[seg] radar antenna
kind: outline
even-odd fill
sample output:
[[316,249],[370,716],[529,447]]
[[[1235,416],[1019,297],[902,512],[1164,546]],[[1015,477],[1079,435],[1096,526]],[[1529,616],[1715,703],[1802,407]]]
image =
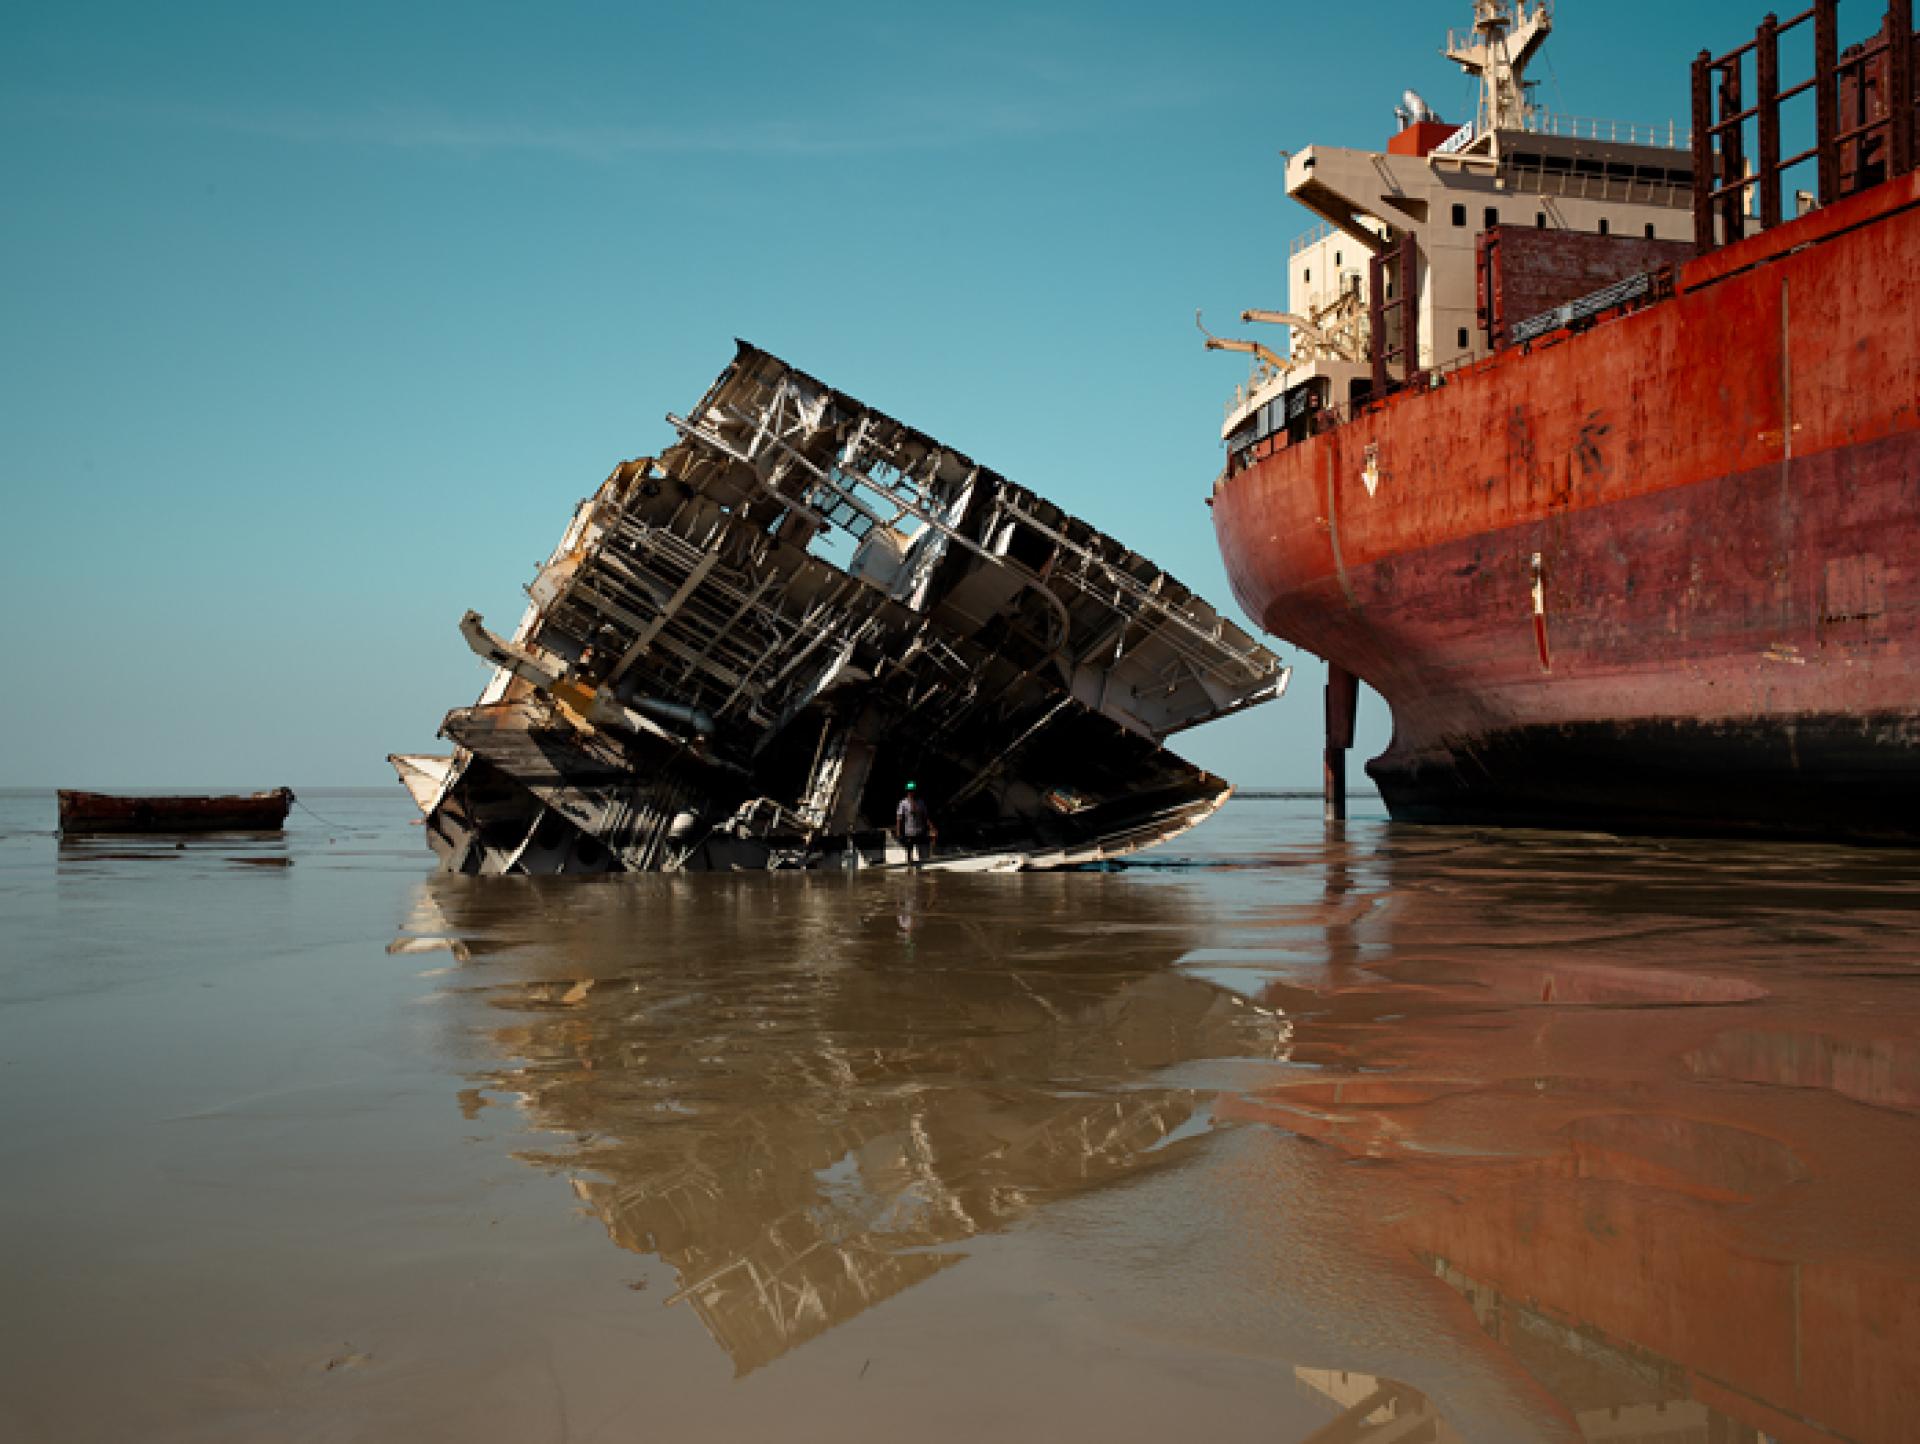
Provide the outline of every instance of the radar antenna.
[[1504,130],[1525,130],[1534,115],[1524,71],[1552,29],[1552,0],[1475,0],[1473,29],[1465,34],[1451,33],[1445,55],[1481,81],[1481,98],[1475,129],[1478,136]]

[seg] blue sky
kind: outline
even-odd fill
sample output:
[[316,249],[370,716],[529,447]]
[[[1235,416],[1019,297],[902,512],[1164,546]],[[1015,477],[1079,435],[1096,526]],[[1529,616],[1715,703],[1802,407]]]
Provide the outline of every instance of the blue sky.
[[[432,749],[438,719],[485,680],[454,629],[469,605],[504,628],[571,509],[619,461],[669,444],[663,413],[693,404],[742,336],[979,458],[1102,526],[1231,609],[1203,499],[1219,466],[1218,421],[1240,361],[1200,350],[1193,311],[1225,324],[1245,305],[1278,305],[1286,243],[1307,221],[1281,194],[1280,147],[1384,143],[1403,87],[1460,119],[1472,92],[1435,51],[1472,6],[1452,3],[939,6],[716,4],[62,4],[14,4],[0,63],[0,167],[8,218],[0,230],[0,603],[15,641],[0,709],[0,785],[352,785],[389,781],[385,752]],[[1566,1],[1536,77],[1552,109],[1626,120],[1685,119],[1688,58],[1747,39],[1763,5]],[[1288,699],[1182,741],[1184,754],[1247,785],[1318,783],[1319,669],[1303,661]],[[1385,745],[1385,707],[1367,699],[1361,748]],[[1842,5],[1848,37],[1877,24],[1878,5]]]

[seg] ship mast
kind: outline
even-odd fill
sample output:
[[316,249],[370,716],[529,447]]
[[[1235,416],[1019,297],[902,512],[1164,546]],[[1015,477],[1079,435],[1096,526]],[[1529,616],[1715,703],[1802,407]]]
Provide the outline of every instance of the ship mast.
[[1552,28],[1551,0],[1474,0],[1474,25],[1467,34],[1451,33],[1446,55],[1468,73],[1480,77],[1482,93],[1474,135],[1483,136],[1502,130],[1525,130],[1533,111],[1526,94],[1525,69]]

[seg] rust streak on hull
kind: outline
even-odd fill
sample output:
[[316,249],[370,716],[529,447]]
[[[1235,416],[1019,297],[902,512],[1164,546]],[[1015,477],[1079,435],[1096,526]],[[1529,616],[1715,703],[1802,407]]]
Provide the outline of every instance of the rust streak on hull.
[[[1239,601],[1270,631],[1359,674],[1393,706],[1394,742],[1370,767],[1396,817],[1872,837],[1920,835],[1920,701],[1914,648],[1920,596],[1920,176],[1908,175],[1688,265],[1673,298],[1579,333],[1500,353],[1429,391],[1408,391],[1340,426],[1265,455],[1217,484],[1212,514]],[[1362,473],[1371,463],[1392,482],[1370,495]],[[1338,556],[1323,540],[1338,509]]]

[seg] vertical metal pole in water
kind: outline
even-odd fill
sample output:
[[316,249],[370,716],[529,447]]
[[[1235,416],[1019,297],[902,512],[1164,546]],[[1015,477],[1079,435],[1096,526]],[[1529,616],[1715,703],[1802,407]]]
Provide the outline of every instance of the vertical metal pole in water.
[[1324,819],[1328,822],[1343,821],[1346,816],[1346,752],[1352,745],[1357,711],[1358,681],[1356,676],[1335,664],[1329,663],[1325,700],[1325,738],[1323,780]]

